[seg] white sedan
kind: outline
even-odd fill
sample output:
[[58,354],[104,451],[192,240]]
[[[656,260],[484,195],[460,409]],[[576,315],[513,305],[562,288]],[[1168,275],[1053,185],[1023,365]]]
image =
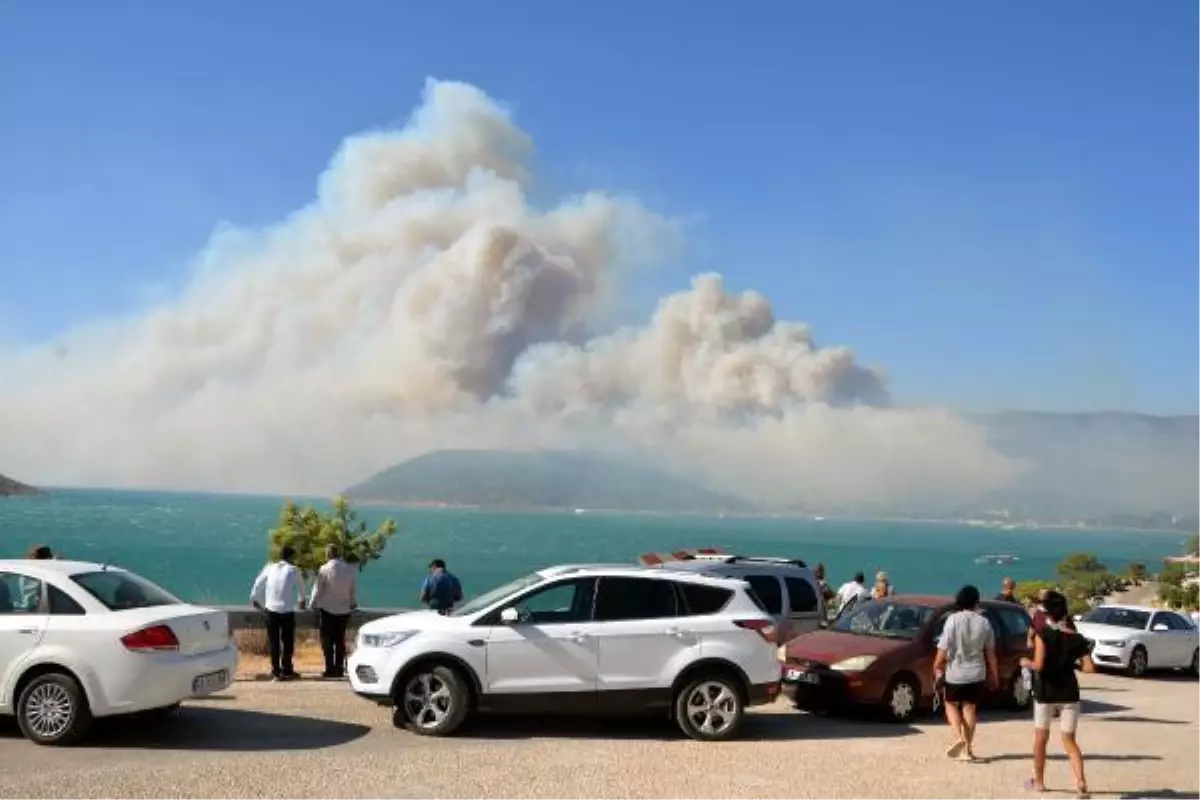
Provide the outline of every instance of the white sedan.
[[1094,642],[1092,655],[1096,666],[1123,669],[1136,678],[1152,669],[1188,669],[1195,675],[1200,656],[1200,633],[1185,614],[1149,607],[1117,605],[1105,605],[1092,610],[1077,618],[1077,628],[1080,634]]
[[213,693],[231,684],[238,659],[225,612],[186,604],[152,583],[126,570],[98,564],[51,560],[0,560],[0,715],[16,715],[22,734],[38,744],[69,744],[85,735],[93,718],[152,711],[170,711],[188,697]]

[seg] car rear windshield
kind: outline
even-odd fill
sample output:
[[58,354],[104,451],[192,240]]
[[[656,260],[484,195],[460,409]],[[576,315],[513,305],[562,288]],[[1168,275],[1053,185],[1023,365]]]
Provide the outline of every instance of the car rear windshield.
[[933,618],[936,610],[930,607],[875,600],[854,608],[851,612],[838,618],[833,624],[833,629],[852,634],[909,640],[917,638]]
[[146,580],[134,574],[118,570],[104,570],[73,575],[72,580],[112,611],[117,611],[177,604],[183,602]]
[[1083,615],[1080,621],[1139,630],[1145,629],[1150,617],[1148,612],[1119,608],[1098,608]]

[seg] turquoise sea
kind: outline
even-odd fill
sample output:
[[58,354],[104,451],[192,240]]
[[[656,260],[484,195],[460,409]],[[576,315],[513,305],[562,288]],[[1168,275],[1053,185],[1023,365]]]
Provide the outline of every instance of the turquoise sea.
[[[869,574],[885,568],[899,591],[951,592],[968,581],[991,593],[1005,574],[1020,579],[1052,576],[1056,564],[1067,552],[1090,551],[1116,571],[1133,560],[1153,566],[1179,550],[1185,536],[1178,533],[1058,530],[1003,530],[911,522],[745,518],[673,517],[612,514],[535,513],[367,507],[359,510],[370,523],[391,515],[401,527],[381,560],[370,565],[360,577],[360,602],[367,607],[413,606],[428,560],[441,556],[461,579],[468,596],[542,566],[576,562],[633,562],[640,553],[710,545],[745,554],[791,556],[826,564],[835,587],[859,569]],[[66,558],[113,563],[143,574],[184,598],[205,603],[242,604],[265,556],[266,534],[276,517],[283,498],[124,491],[56,490],[44,496],[0,498],[0,558],[19,556],[30,543],[47,543]],[[1010,566],[977,565],[973,560],[983,553],[1012,553],[1021,560]]]

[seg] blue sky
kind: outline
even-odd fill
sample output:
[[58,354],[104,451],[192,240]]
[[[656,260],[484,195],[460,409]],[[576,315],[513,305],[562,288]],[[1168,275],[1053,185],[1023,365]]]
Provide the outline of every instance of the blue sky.
[[897,400],[975,410],[1018,407],[1064,410],[1114,408],[1194,414],[1197,394],[1197,7],[1185,2],[755,4],[752,15],[729,3],[361,2],[345,8],[277,2],[181,4],[129,0],[121,3],[0,3],[0,341],[37,342],[78,323],[136,309],[182,278],[189,261],[220,221],[256,227],[280,219],[313,198],[317,176],[344,135],[405,119],[428,76],[469,81],[511,106],[537,145],[542,196],[596,187],[635,193],[653,208],[690,219],[687,256],[636,285],[631,308],[644,315],[661,292],[684,286],[690,272],[718,269],[735,288],[754,287],[772,298],[779,316],[809,322],[822,344],[846,344],[888,371]]

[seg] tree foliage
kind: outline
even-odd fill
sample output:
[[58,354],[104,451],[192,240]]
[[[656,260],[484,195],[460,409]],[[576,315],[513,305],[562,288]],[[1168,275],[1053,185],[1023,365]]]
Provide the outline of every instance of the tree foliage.
[[1200,553],[1200,535],[1194,533],[1187,541],[1185,551],[1188,554],[1196,554]]
[[1140,583],[1148,579],[1149,573],[1145,564],[1139,562],[1129,563],[1124,576],[1130,581],[1136,583]]
[[296,551],[295,563],[306,576],[312,576],[325,561],[325,547],[330,544],[338,544],[344,560],[357,566],[360,571],[370,562],[381,557],[388,540],[396,533],[398,526],[393,519],[386,519],[373,531],[369,531],[366,522],[361,520],[344,497],[334,497],[329,513],[309,506],[301,508],[289,500],[282,508],[275,528],[270,529],[268,551],[270,559],[275,560],[285,545],[291,545]]
[[1053,581],[1041,580],[1018,581],[1015,593],[1018,599],[1023,605],[1031,606],[1037,603],[1040,592],[1044,590],[1053,590],[1058,588],[1057,583]]

